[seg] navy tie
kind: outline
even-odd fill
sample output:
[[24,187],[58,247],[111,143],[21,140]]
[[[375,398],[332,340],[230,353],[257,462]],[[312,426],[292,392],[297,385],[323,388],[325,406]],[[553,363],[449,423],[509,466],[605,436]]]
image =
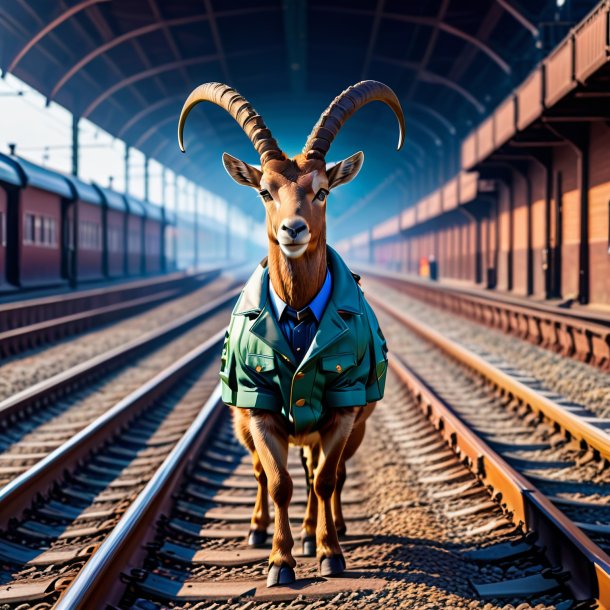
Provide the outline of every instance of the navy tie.
[[309,348],[317,330],[317,321],[309,306],[299,311],[287,305],[281,315],[282,329],[291,346],[298,363],[302,361],[305,354]]

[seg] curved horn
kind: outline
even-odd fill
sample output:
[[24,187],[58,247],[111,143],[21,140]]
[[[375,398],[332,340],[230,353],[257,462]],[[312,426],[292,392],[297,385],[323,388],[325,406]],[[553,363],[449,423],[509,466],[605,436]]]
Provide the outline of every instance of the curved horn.
[[316,158],[323,160],[334,139],[345,122],[358,110],[363,106],[373,101],[381,101],[387,104],[392,109],[398,120],[400,132],[397,150],[400,150],[404,142],[405,128],[404,115],[399,100],[391,88],[380,82],[366,79],[350,87],[337,96],[320,117],[308,138],[302,153],[309,159]]
[[227,111],[237,122],[251,141],[260,157],[262,166],[271,159],[284,159],[285,155],[281,150],[261,117],[247,100],[234,89],[222,83],[211,82],[200,85],[192,91],[185,102],[180,115],[178,126],[178,140],[181,151],[185,152],[183,137],[184,126],[189,113],[197,104],[204,101],[214,103]]

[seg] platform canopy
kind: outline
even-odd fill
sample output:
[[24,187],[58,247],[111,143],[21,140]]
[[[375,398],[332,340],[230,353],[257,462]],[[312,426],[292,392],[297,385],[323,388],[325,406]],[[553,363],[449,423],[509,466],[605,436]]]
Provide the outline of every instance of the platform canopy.
[[393,87],[403,103],[407,121],[407,145],[396,154],[397,127],[392,112],[375,103],[362,110],[344,127],[327,158],[333,161],[363,149],[367,159],[358,180],[329,199],[330,224],[358,229],[398,212],[415,189],[433,188],[457,170],[459,139],[485,116],[527,73],[536,62],[596,3],[588,0],[536,0],[32,0],[10,0],[0,5],[0,66],[81,117],[85,117],[154,158],[261,217],[264,209],[244,187],[234,186],[222,168],[219,154],[225,150],[254,164],[258,160],[246,136],[226,113],[210,106],[198,108],[190,115],[186,130],[187,155],[180,154],[176,141],[176,123],[184,99],[195,86],[205,81],[223,81],[237,88],[258,109],[287,154],[298,153],[320,113],[342,89],[364,78],[378,79]]

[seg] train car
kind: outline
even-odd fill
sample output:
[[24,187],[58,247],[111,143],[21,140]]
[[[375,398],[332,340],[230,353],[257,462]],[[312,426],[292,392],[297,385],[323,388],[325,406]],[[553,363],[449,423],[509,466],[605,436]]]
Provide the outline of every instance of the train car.
[[18,201],[18,191],[22,184],[22,179],[15,165],[11,163],[5,158],[0,158],[0,292],[8,289],[12,286],[8,283],[7,274],[7,254],[9,250],[9,242],[13,236],[8,234],[10,210],[11,212]]
[[177,239],[177,216],[175,210],[170,210],[165,207],[163,209],[164,224],[163,233],[163,248],[164,256],[163,260],[165,264],[165,271],[172,271],[176,269]]
[[103,202],[103,216],[104,222],[103,241],[103,264],[104,274],[109,278],[118,278],[127,275],[127,238],[128,208],[124,196],[114,191],[95,184],[95,188],[101,195]]
[[103,198],[99,190],[92,185],[74,177],[67,177],[73,191],[73,200],[64,202],[65,207],[63,232],[64,240],[63,275],[69,279],[72,283],[102,279],[105,275],[104,262],[104,219]]
[[[58,285],[64,283],[67,279],[62,273],[62,254],[65,202],[74,200],[74,194],[70,184],[65,176],[34,164],[19,157],[0,155],[1,160],[14,164],[21,178],[21,187],[14,208],[14,213],[9,215],[7,219],[8,246],[7,269],[7,276],[10,282],[21,287],[30,287]],[[11,234],[14,241],[11,245]]]
[[125,195],[124,198],[127,205],[128,212],[127,229],[127,271],[128,275],[139,275],[143,274],[145,269],[144,262],[144,231],[146,219],[146,209],[144,204],[139,200],[129,195]]
[[162,208],[159,206],[146,201],[142,201],[146,214],[144,224],[144,265],[145,273],[161,273],[163,266],[163,251],[162,247],[164,218]]

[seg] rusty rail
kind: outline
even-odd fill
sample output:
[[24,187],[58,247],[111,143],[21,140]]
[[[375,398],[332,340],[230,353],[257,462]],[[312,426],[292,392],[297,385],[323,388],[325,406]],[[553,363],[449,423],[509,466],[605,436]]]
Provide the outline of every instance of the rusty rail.
[[386,311],[414,332],[437,347],[457,361],[473,370],[497,387],[539,414],[565,433],[568,437],[576,439],[598,453],[603,459],[610,460],[610,435],[571,412],[566,410],[553,401],[494,366],[479,356],[392,305],[372,295],[367,295],[368,300],[378,308]]
[[524,303],[514,298],[497,295],[483,295],[477,291],[441,285],[366,266],[365,272],[384,281],[415,298],[515,336],[560,354],[592,365],[605,370],[610,370],[610,316],[605,316],[601,313],[562,309],[543,303]]
[[7,421],[12,417],[28,412],[69,391],[88,383],[93,379],[114,369],[143,352],[150,349],[178,333],[186,330],[199,322],[236,298],[242,287],[236,287],[225,295],[219,297],[167,324],[127,343],[103,353],[24,390],[0,402],[0,421]]
[[111,601],[117,602],[121,594],[120,574],[126,570],[129,564],[137,564],[144,558],[146,542],[152,542],[154,525],[165,511],[171,506],[172,497],[179,487],[186,469],[205,443],[221,411],[220,389],[218,385],[191,425],[107,538],[63,594],[55,610],[76,610],[102,606]]
[[546,555],[552,564],[561,566],[571,574],[566,583],[577,600],[586,600],[594,598],[599,602],[599,608],[610,609],[610,557],[587,537],[581,530],[550,502],[548,498],[513,468],[467,426],[453,410],[428,384],[403,362],[391,355],[389,366],[415,397],[420,408],[458,457],[491,492],[492,496],[511,517],[514,524],[521,524],[528,530],[537,534],[539,544],[545,548]]
[[122,319],[163,303],[201,287],[219,275],[220,269],[196,274],[174,274],[169,277],[144,280],[106,289],[100,289],[18,302],[0,306],[0,359],[83,332],[97,326]]
[[207,271],[191,274],[180,272],[150,278],[118,283],[90,289],[67,292],[44,297],[29,298],[0,304],[0,332],[4,332],[54,319],[120,303],[125,301],[156,294],[169,289],[191,289],[220,274],[220,268]]

